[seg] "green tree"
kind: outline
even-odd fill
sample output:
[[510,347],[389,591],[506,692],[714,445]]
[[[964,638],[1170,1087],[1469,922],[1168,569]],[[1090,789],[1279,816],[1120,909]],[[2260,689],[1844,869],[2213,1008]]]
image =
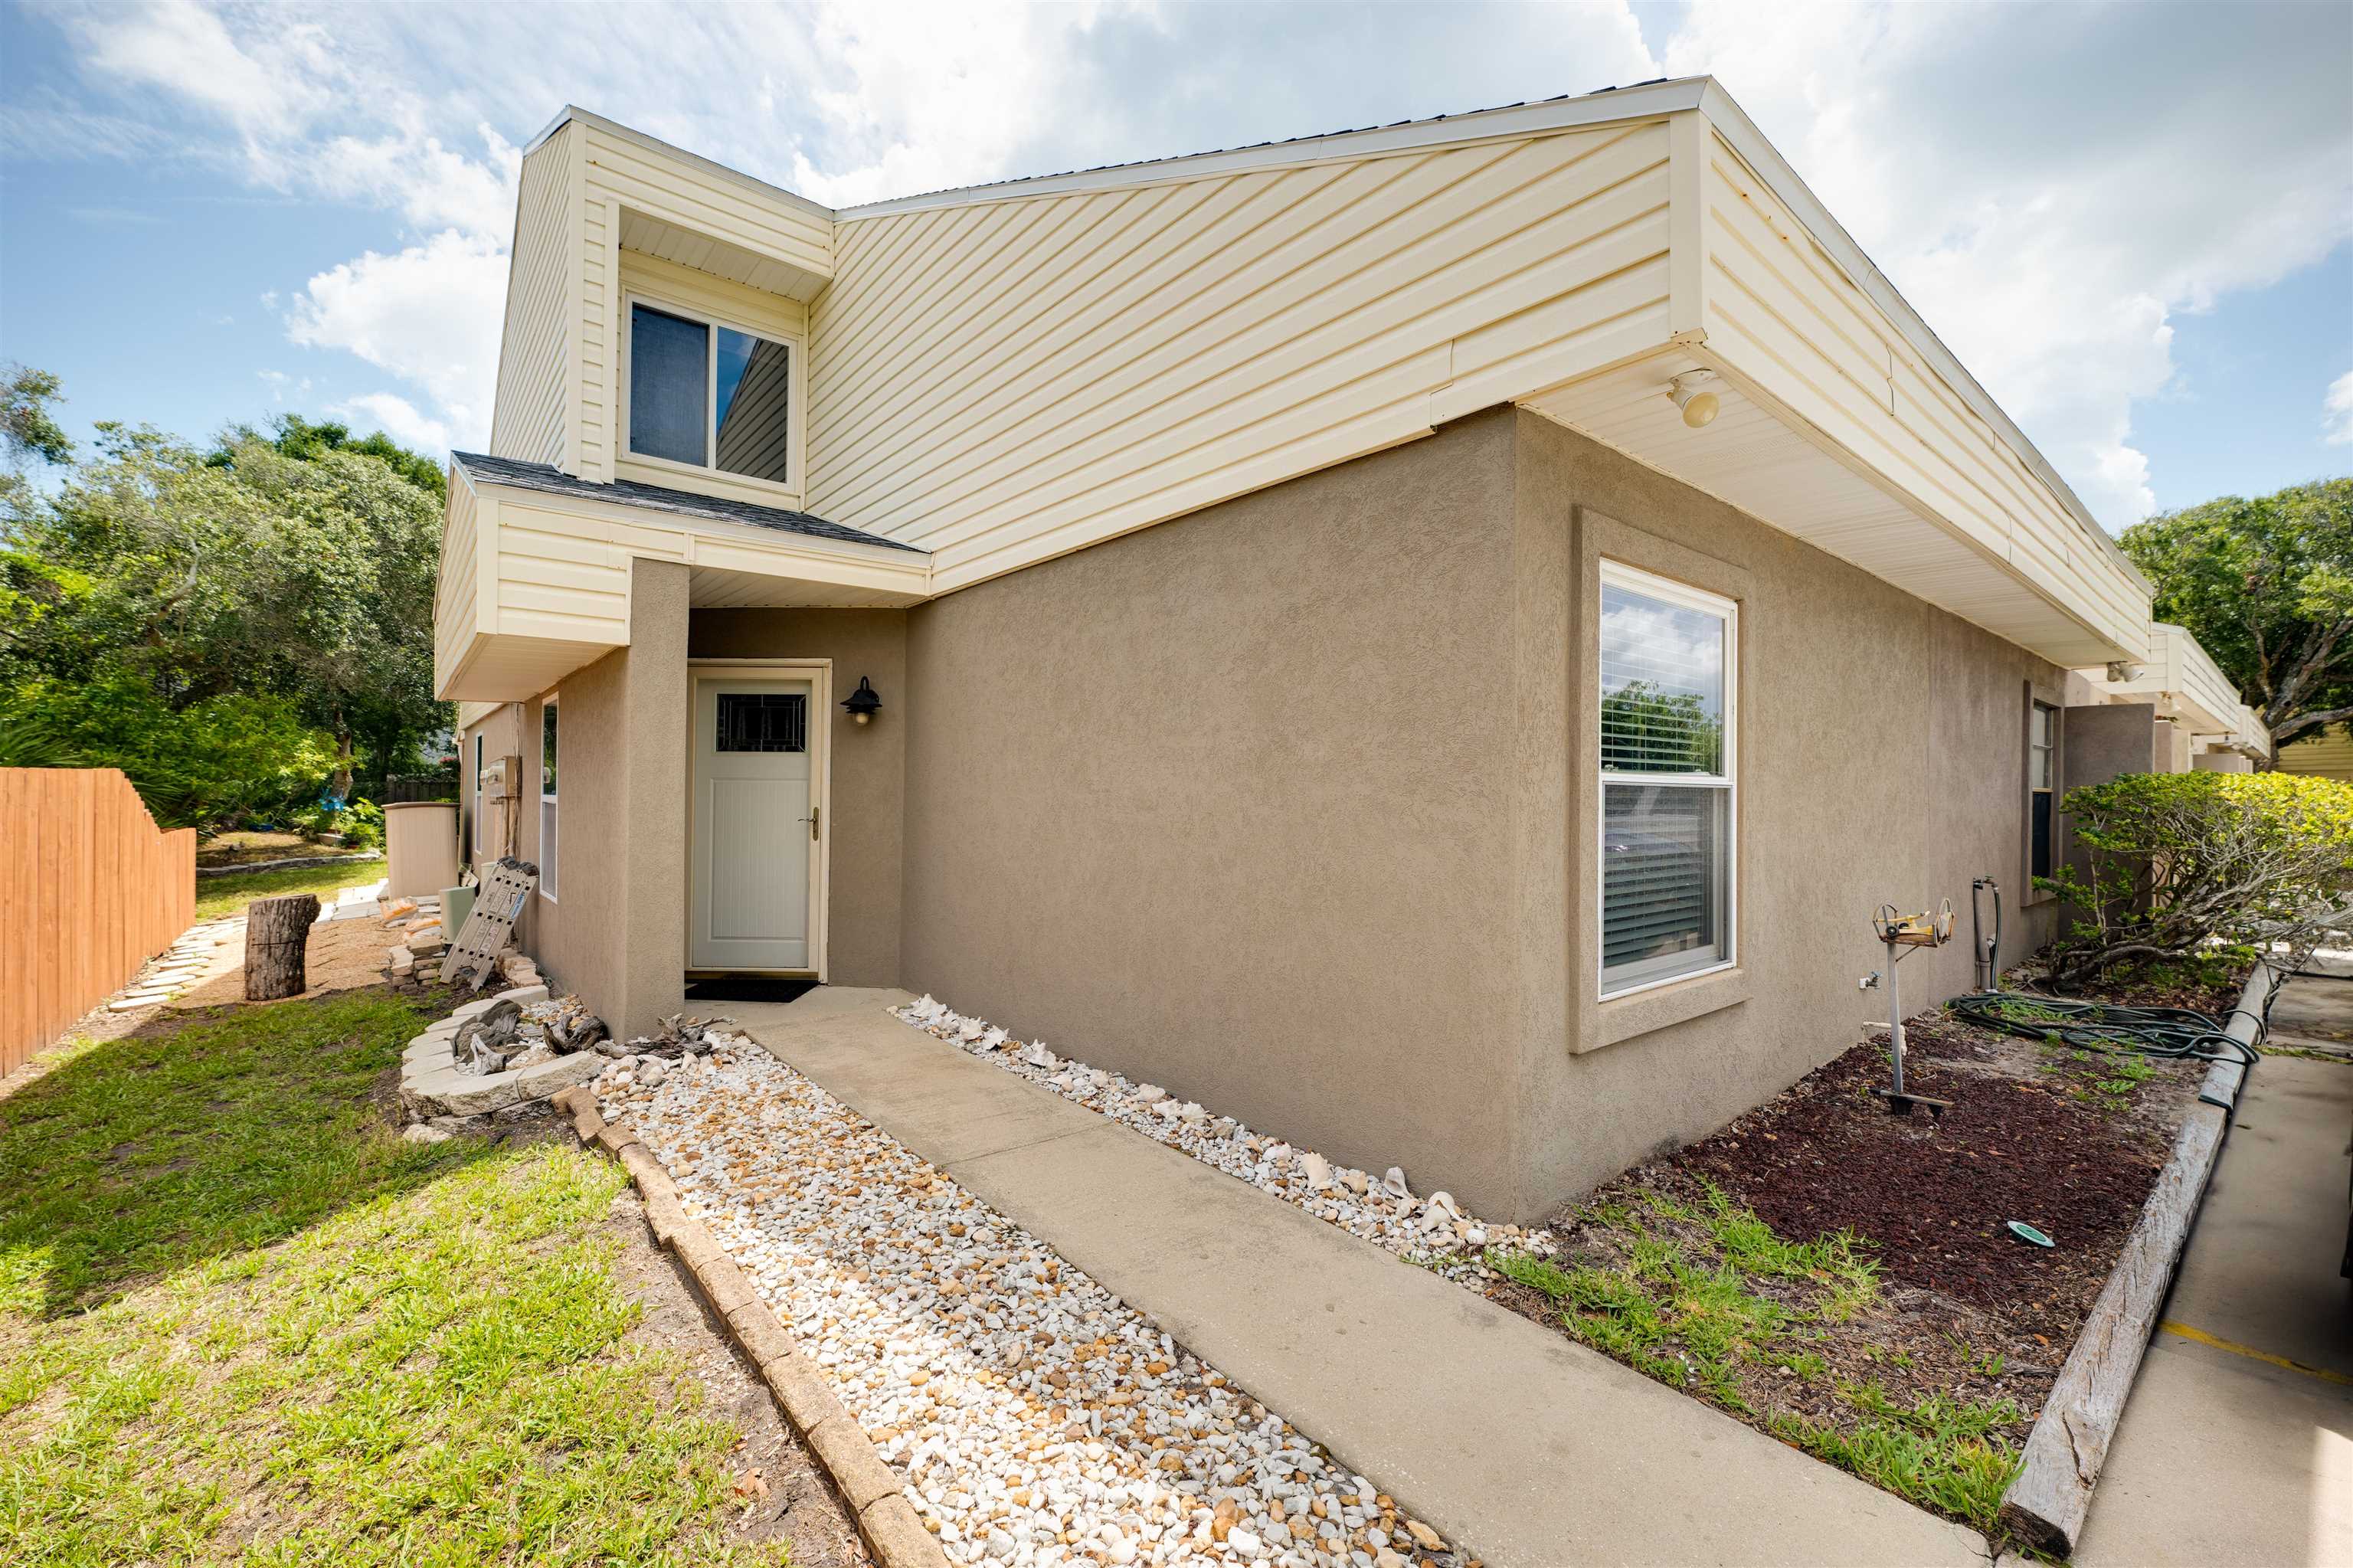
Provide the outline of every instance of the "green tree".
[[2154,585],[2155,618],[2187,627],[2258,711],[2277,744],[2322,732],[2326,726],[2353,719],[2353,478],[2337,478],[2296,485],[2254,499],[2226,497],[2155,516],[2125,531],[2119,543]]
[[19,471],[29,457],[59,464],[72,459],[73,445],[49,411],[50,404],[62,400],[60,380],[53,374],[10,362],[0,365],[0,443],[4,443],[10,469]]
[[[0,502],[0,685],[16,693],[20,721],[80,685],[126,700],[131,679],[175,715],[230,695],[278,704],[237,732],[246,736],[284,736],[286,720],[327,736],[336,789],[345,791],[359,755],[389,770],[406,767],[421,739],[448,722],[448,707],[432,700],[432,611],[441,507],[438,468],[377,437],[353,443],[343,427],[285,419],[270,434],[237,427],[203,451],[152,429],[101,422],[94,452],[75,465],[51,497],[19,489]],[[106,726],[64,726],[88,740]],[[269,772],[240,765],[240,777],[260,779]],[[125,725],[153,716],[125,711]],[[170,771],[147,758],[152,776]]]

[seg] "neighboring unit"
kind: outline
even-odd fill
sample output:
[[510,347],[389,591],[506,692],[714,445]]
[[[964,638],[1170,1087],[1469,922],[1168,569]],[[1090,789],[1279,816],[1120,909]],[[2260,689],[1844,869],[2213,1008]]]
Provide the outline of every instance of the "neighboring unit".
[[[2047,938],[2054,909],[2030,884],[2063,853],[2070,671],[2154,666],[2147,587],[2054,473],[1714,83],[1703,78],[1370,131],[832,209],[569,109],[525,154],[491,450],[454,462],[437,629],[439,691],[461,705],[474,848],[546,862],[524,938],[555,978],[629,1033],[677,1011],[691,971],[755,971],[910,987],[1364,1168],[1392,1164],[1496,1217],[1530,1218],[1653,1149],[1707,1131],[1848,1045],[1868,1015],[1873,907],[1930,905],[1991,874],[2010,892],[2012,953]],[[1968,984],[1958,944],[1907,966],[1906,992],[1926,1002]],[[2180,708],[2193,736],[2239,735],[2229,715]]]

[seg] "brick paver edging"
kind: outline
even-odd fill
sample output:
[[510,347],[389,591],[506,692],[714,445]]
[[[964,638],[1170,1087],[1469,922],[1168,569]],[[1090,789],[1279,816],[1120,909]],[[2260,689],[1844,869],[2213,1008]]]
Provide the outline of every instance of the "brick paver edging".
[[627,1170],[639,1192],[653,1236],[684,1265],[695,1286],[766,1383],[788,1422],[812,1452],[854,1514],[861,1536],[881,1568],[947,1568],[947,1558],[904,1495],[898,1476],[881,1460],[863,1431],[740,1269],[702,1224],[685,1213],[670,1174],[634,1134],[603,1121],[591,1089],[580,1085],[554,1096],[552,1103],[571,1116],[581,1141],[603,1149]]

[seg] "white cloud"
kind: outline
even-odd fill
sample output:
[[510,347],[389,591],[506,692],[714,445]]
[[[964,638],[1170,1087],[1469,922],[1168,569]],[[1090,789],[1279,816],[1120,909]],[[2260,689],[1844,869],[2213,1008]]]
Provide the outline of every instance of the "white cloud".
[[2330,384],[2324,403],[2324,440],[2330,445],[2353,444],[2353,371],[2348,371]]
[[406,398],[387,391],[357,396],[334,406],[330,411],[349,422],[363,435],[371,425],[406,446],[437,456],[446,454],[453,446],[449,426],[423,414]]
[[311,277],[289,308],[288,336],[299,345],[343,349],[423,389],[446,429],[462,443],[482,443],[489,430],[507,271],[506,253],[498,240],[449,229],[395,253],[371,252]]

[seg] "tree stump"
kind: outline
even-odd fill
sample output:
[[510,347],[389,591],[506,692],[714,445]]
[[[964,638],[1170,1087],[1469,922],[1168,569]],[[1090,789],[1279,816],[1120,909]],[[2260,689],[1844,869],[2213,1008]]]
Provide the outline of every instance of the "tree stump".
[[318,897],[306,894],[259,899],[248,905],[244,969],[246,1001],[258,1001],[299,995],[306,989],[306,947],[309,931],[320,910]]

